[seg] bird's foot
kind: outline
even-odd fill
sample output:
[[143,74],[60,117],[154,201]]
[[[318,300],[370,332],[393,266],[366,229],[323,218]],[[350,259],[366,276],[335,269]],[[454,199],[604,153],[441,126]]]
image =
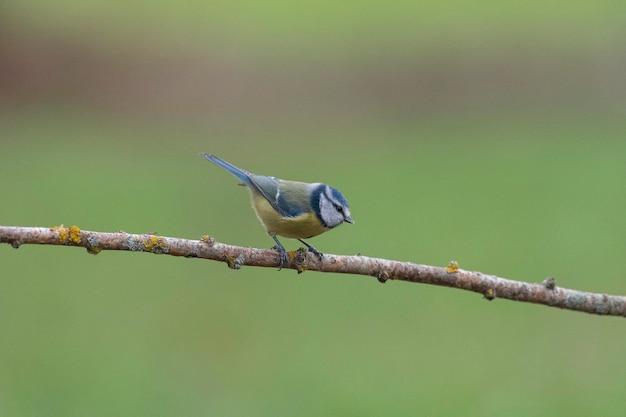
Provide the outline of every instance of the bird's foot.
[[323,259],[324,255],[323,253],[319,251],[315,248],[311,246],[308,248],[309,252],[310,252],[317,256],[320,261]]
[[276,250],[279,252],[280,258],[279,270],[281,270],[283,266],[285,266],[289,264],[289,257],[286,250],[282,246],[276,245],[271,248],[271,249]]
[[297,239],[306,246],[309,252],[310,252],[317,256],[320,261],[323,259],[324,254],[311,245],[304,241],[300,239]]

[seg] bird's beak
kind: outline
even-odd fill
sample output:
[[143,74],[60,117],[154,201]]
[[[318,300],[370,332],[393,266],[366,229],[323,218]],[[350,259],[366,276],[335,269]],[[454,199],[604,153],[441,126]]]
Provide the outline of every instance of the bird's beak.
[[354,224],[354,220],[349,216],[346,216],[344,219],[344,221],[350,223],[350,224]]

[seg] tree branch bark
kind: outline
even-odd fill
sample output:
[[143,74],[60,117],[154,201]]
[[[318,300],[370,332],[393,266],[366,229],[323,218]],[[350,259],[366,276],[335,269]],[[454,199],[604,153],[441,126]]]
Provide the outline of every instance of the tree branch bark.
[[[389,280],[397,280],[436,285],[455,288],[479,293],[489,300],[500,298],[601,315],[626,316],[626,297],[622,296],[585,292],[557,287],[553,278],[547,278],[541,283],[528,283],[460,269],[454,261],[445,268],[362,256],[344,256],[327,254],[321,259],[303,249],[289,252],[291,262],[282,268],[295,269],[300,273],[306,271],[332,272],[373,276],[383,283]],[[207,259],[224,262],[232,269],[238,269],[245,265],[278,268],[280,261],[278,251],[240,247],[219,243],[206,234],[199,240],[191,240],[147,234],[130,234],[125,232],[107,233],[82,230],[76,226],[66,227],[62,225],[50,228],[0,226],[0,243],[10,243],[15,249],[24,244],[37,244],[85,247],[90,254],[97,254],[103,250],[120,250]]]

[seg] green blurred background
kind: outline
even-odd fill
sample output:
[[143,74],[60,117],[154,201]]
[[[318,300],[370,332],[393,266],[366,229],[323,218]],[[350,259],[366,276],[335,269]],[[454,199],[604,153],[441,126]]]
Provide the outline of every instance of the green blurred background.
[[[461,267],[534,283],[554,275],[559,286],[626,295],[622,263],[626,249],[626,4],[611,1],[533,2],[346,1],[284,2],[61,1],[23,0],[0,6],[0,224],[30,226],[77,225],[85,230],[147,232],[196,239],[207,233],[224,243],[265,248],[272,245],[250,209],[247,195],[228,174],[198,157],[198,152],[211,152],[255,173],[334,184],[349,198],[355,222],[311,241],[324,252],[373,256],[442,266],[455,259]],[[488,302],[476,294],[402,282],[379,283],[373,278],[252,268],[233,271],[216,262],[139,254],[106,252],[94,257],[76,248],[1,245],[0,254],[0,416],[183,416],[402,416],[406,415],[501,416],[616,416],[624,413],[626,331],[622,320],[499,300]]]

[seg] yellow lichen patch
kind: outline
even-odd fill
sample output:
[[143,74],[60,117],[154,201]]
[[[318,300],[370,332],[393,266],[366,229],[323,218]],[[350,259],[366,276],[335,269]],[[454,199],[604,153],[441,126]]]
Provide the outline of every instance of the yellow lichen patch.
[[209,245],[210,246],[212,246],[215,242],[214,238],[212,236],[208,235],[203,235],[202,237],[201,235],[200,241]]
[[225,260],[227,264],[228,268],[237,270],[242,268],[241,267],[245,262],[245,258],[243,254],[240,254],[236,256],[238,257],[231,256],[233,255],[226,256]]
[[67,229],[69,234],[69,239],[72,243],[77,244],[81,243],[80,242],[81,236],[81,231],[79,227],[74,225]]
[[144,240],[144,246],[146,251],[154,253],[163,253],[167,252],[167,243],[165,239],[161,237],[154,236],[150,236],[150,237]]
[[66,228],[65,228],[63,224],[56,226],[54,226],[49,228],[50,231],[58,231],[59,233],[59,239],[61,243],[66,243],[64,242],[68,240],[69,235]]
[[57,229],[59,233],[59,241],[62,243],[67,243],[67,242],[69,239],[69,233],[68,229],[62,226]]
[[446,272],[449,273],[454,273],[458,271],[459,270],[459,266],[457,262],[456,261],[452,261],[447,265],[446,270]]
[[64,244],[70,242],[76,245],[80,243],[81,233],[81,229],[77,226],[72,226],[66,229],[63,224],[60,225],[49,228],[50,231],[58,231],[59,235],[59,241]]

